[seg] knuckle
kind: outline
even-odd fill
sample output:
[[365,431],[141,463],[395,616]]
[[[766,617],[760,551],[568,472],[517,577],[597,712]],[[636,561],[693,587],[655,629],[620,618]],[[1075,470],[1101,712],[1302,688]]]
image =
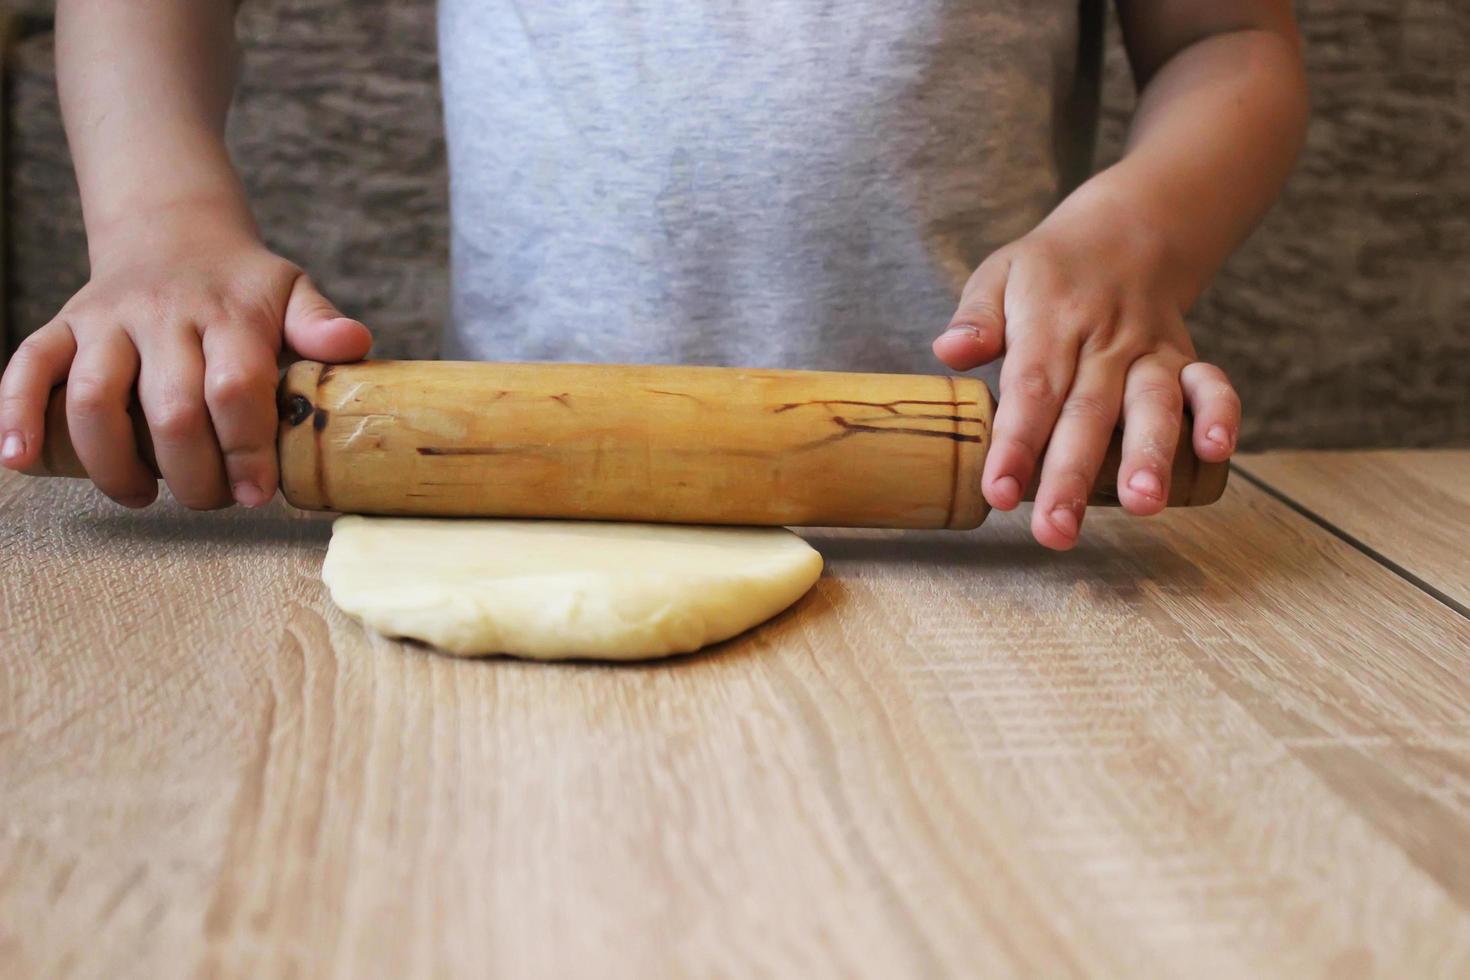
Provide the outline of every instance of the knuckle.
[[1138,384],[1131,394],[1132,400],[1135,404],[1155,407],[1171,415],[1180,415],[1184,407],[1183,392],[1178,384],[1159,381],[1150,381]]
[[1099,423],[1111,422],[1115,413],[1114,406],[1107,400],[1097,395],[1085,392],[1075,392],[1068,396],[1061,409],[1061,416],[1070,420]]
[[44,350],[38,332],[30,335],[21,340],[11,356],[11,362],[28,368],[44,358]]
[[228,308],[221,293],[210,286],[193,281],[174,282],[166,281],[151,283],[138,287],[120,307],[119,316],[130,325],[146,328],[161,327],[182,332],[219,322],[228,315]]
[[248,405],[265,397],[274,386],[273,379],[267,379],[262,373],[232,367],[207,374],[205,394],[207,402],[211,405],[234,408]]
[[996,448],[998,457],[1024,463],[1026,467],[1031,467],[1040,456],[1043,444],[1037,443],[1024,432],[1017,432],[998,440]]
[[1181,376],[1190,387],[1197,412],[1207,407],[1238,417],[1243,409],[1238,393],[1224,371],[1217,366],[1206,362],[1196,362],[1186,366]]
[[67,405],[69,410],[83,418],[95,418],[105,414],[111,410],[113,401],[110,385],[105,377],[89,373],[73,373],[67,384]]
[[54,321],[22,339],[11,354],[10,363],[18,369],[28,371],[42,370],[51,362],[62,360],[59,346],[56,342],[57,323]]
[[132,313],[126,319],[142,321],[158,321],[171,318],[170,314],[176,303],[173,286],[162,282],[155,282],[143,286],[139,286],[128,304],[132,309]]
[[23,348],[18,348],[11,356],[8,364],[3,367],[3,381],[6,386],[24,384],[29,382],[44,371],[45,361],[38,351],[27,351]]
[[1141,329],[1131,328],[1122,330],[1112,341],[1110,352],[1116,356],[1122,368],[1126,369],[1137,361],[1159,351],[1156,337]]
[[1224,371],[1216,365],[1205,361],[1195,361],[1185,365],[1180,376],[1191,378],[1194,383],[1202,385],[1228,385],[1228,379]]
[[1002,376],[1002,387],[1006,393],[1039,406],[1050,406],[1056,404],[1060,394],[1057,386],[1043,366],[1033,362],[1018,367],[1007,376]]
[[0,394],[0,422],[8,427],[27,423],[34,418],[34,410],[30,401],[15,395],[5,394]]
[[1104,351],[1113,349],[1125,336],[1122,319],[1117,310],[1101,303],[1083,303],[1077,305],[1073,314],[1073,332],[1081,338],[1084,347],[1090,351]]
[[149,427],[157,435],[166,440],[178,440],[189,436],[198,431],[204,420],[204,414],[202,406],[190,400],[180,399],[170,399],[159,404],[149,416]]
[[237,310],[233,305],[218,295],[210,294],[193,304],[188,317],[189,321],[194,324],[197,330],[202,331],[230,323],[238,318]]

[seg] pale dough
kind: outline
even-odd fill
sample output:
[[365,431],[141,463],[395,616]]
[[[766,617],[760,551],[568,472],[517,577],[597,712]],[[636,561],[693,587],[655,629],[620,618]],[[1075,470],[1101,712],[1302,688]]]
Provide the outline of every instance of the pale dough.
[[782,528],[741,528],[529,520],[472,520],[344,516],[335,521],[322,575],[337,606],[382,634],[416,639],[460,655],[506,654],[537,659],[587,658],[640,659],[689,652],[730,637],[772,617],[800,598],[821,575],[822,557],[800,537]]

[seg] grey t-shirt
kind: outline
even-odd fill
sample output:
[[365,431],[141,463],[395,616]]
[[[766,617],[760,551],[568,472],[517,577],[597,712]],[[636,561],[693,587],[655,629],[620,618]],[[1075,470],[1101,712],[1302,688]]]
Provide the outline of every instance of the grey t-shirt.
[[947,321],[964,280],[990,250],[1028,231],[1088,167],[1096,111],[1099,5],[1084,0],[440,0],[440,43],[451,180],[454,309],[443,352],[450,358],[700,364],[885,371],[939,371],[928,344]]

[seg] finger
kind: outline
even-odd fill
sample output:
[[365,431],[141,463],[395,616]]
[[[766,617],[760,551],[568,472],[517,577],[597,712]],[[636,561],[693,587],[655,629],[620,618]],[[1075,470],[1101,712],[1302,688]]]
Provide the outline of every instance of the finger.
[[1126,363],[1117,355],[1096,354],[1082,357],[1075,380],[1061,407],[1046,453],[1032,517],[1032,533],[1043,546],[1064,551],[1077,542],[1087,502],[1116,426],[1123,394]]
[[1029,485],[1050,436],[1060,408],[1062,396],[1069,389],[1075,371],[1078,349],[1077,342],[1020,328],[1013,322],[1009,327],[1017,336],[1003,364],[1000,380],[1000,396],[994,422],[992,444],[987,454],[981,490],[993,508],[1009,511],[1020,503],[1024,488]]
[[128,507],[146,507],[158,494],[156,478],[139,457],[129,406],[140,357],[128,336],[121,330],[113,330],[79,345],[67,382],[66,395],[67,421],[71,442],[90,479],[106,495]]
[[277,477],[275,446],[277,419],[275,400],[277,372],[274,352],[256,334],[240,327],[218,327],[205,331],[202,342],[205,365],[204,391],[206,404],[222,455],[233,499],[248,508],[263,505],[274,495]]
[[154,328],[138,337],[141,360],[138,393],[152,438],[158,468],[176,499],[192,509],[211,509],[227,505],[230,501],[220,450],[206,409],[204,397],[204,362],[199,335],[191,326],[181,325],[169,328]]
[[1238,441],[1242,410],[1239,396],[1223,371],[1215,365],[1203,362],[1195,362],[1183,367],[1180,378],[1184,394],[1194,416],[1192,439],[1196,454],[1200,459],[1210,462],[1223,462],[1231,456]]
[[35,464],[45,437],[44,426],[47,405],[53,388],[66,378],[76,352],[76,340],[65,322],[56,319],[28,337],[19,345],[0,379],[0,462],[12,469],[20,470]]
[[998,253],[981,264],[971,276],[964,289],[958,306],[947,328],[933,343],[933,350],[937,358],[952,370],[966,371],[990,362],[1001,355],[1004,349],[1005,329],[1004,300],[1010,265],[1008,257]]
[[1131,513],[1142,516],[1158,513],[1165,508],[1169,496],[1172,464],[1178,442],[1184,402],[1179,377],[1184,357],[1155,354],[1138,359],[1129,370],[1124,393],[1124,435],[1117,483],[1120,502]]
[[296,280],[288,301],[284,325],[285,344],[300,357],[332,363],[356,361],[366,356],[372,346],[371,332],[359,321],[346,317],[320,293],[306,275],[302,274]]

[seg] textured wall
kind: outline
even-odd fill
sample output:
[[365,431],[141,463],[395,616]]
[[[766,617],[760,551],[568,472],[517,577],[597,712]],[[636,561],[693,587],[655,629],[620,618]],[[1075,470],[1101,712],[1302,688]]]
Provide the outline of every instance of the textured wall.
[[[1309,0],[1297,4],[1306,36],[1316,112],[1302,166],[1280,206],[1228,266],[1192,316],[1201,353],[1229,367],[1246,397],[1248,446],[1470,443],[1470,92],[1470,5],[1458,0]],[[232,129],[235,148],[272,243],[307,266],[337,301],[378,328],[380,355],[433,355],[433,334],[445,308],[445,202],[442,145],[434,72],[432,0],[247,0],[241,24],[247,40],[247,67]],[[44,321],[86,277],[73,186],[55,110],[49,36],[40,29],[16,45],[10,65],[7,212],[10,240],[10,322],[26,330]],[[1113,155],[1133,95],[1117,48],[1110,53],[1102,159]],[[21,7],[43,11],[47,0],[22,0]]]
[[[1314,115],[1299,168],[1282,199],[1252,239],[1231,259],[1191,317],[1201,355],[1226,365],[1245,397],[1251,445],[1333,446],[1470,443],[1470,2],[1452,0],[1298,0],[1297,10],[1306,39]],[[1114,154],[1133,99],[1122,58],[1111,56],[1100,162]]]
[[[308,268],[323,290],[348,312],[372,324],[377,334],[376,356],[433,356],[438,325],[447,309],[447,193],[437,83],[432,3],[383,0],[246,0],[239,23],[247,52],[230,139],[263,228],[273,248]],[[5,202],[10,228],[9,321],[20,334],[44,323],[86,279],[86,258],[75,186],[57,110],[50,32],[36,29],[11,50],[8,99],[15,121],[8,136],[9,181]],[[32,9],[50,5],[42,0],[22,0]]]

